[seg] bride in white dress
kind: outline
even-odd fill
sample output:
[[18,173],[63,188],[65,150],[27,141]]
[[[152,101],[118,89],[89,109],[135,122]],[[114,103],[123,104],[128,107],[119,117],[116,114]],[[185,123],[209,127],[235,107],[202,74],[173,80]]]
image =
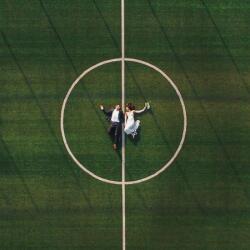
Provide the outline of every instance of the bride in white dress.
[[126,105],[125,121],[125,125],[124,132],[128,135],[132,135],[133,139],[137,134],[137,131],[140,125],[140,120],[135,120],[134,115],[135,114],[139,114],[143,112],[148,109],[150,109],[150,106],[148,102],[146,102],[144,108],[140,110],[135,110],[135,106],[134,105],[130,103]]

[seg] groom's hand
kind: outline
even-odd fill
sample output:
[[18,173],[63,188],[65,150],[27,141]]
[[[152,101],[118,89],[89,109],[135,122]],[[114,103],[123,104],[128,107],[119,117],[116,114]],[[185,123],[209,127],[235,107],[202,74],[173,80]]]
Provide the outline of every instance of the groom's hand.
[[103,110],[104,110],[104,106],[102,105],[100,105],[100,109]]

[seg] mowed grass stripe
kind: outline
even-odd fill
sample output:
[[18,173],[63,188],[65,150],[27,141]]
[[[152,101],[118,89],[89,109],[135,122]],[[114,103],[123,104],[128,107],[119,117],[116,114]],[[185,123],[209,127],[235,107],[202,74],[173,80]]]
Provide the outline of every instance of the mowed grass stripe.
[[33,97],[36,104],[39,109],[44,120],[47,125],[49,131],[54,138],[59,150],[60,150],[61,154],[65,159],[65,161],[69,162],[70,164],[67,164],[68,167],[74,179],[76,184],[81,191],[88,205],[91,207],[90,199],[89,198],[84,190],[81,186],[81,184],[78,177],[71,166],[71,162],[70,161],[60,143],[51,125],[49,120],[46,115],[31,85],[21,66],[8,41],[7,38],[3,32],[1,32],[1,34],[5,44],[7,47],[11,55],[25,82],[30,92]]
[[[190,191],[192,195],[194,203],[196,203],[197,207],[203,216],[205,213],[204,209],[199,201],[199,199],[194,191],[194,189],[189,181],[181,164],[177,159],[174,163],[173,165],[177,167],[179,173],[187,187]],[[174,153],[176,149],[171,146],[171,145],[162,129],[160,124],[155,115],[154,112],[150,112],[152,119],[153,117],[154,126],[156,127],[160,134],[165,144],[167,150],[169,150],[172,154]],[[140,97],[142,97],[145,102],[148,101],[145,94],[143,92],[143,86],[142,88],[136,78],[136,74],[132,71],[132,67],[129,67],[129,65],[127,65],[128,70],[131,77],[133,81],[133,83],[136,87],[140,95]],[[154,103],[151,103],[152,107],[154,107]],[[166,84],[170,84],[167,82],[166,80]],[[131,175],[129,173],[130,177],[131,179]]]
[[[36,212],[39,212],[39,208],[30,190],[30,189],[26,183],[25,179],[22,174],[13,157],[12,156],[10,151],[6,143],[2,137],[1,133],[0,136],[1,143],[8,156],[10,162],[13,167],[12,168],[17,175],[21,182],[24,188],[24,189],[28,196]],[[9,198],[8,201],[9,202],[10,202]],[[9,169],[8,170],[9,172]]]
[[[76,78],[80,73],[77,69],[68,51],[67,50],[65,45],[61,37],[52,21],[52,20],[45,7],[42,0],[39,0],[42,9],[48,21],[48,22],[57,38],[64,52],[67,59],[72,67]],[[97,108],[92,99],[86,87],[85,88],[85,84],[81,84],[81,86],[88,99],[91,104],[92,108],[95,112],[96,116],[97,116],[100,123],[102,123],[104,129],[105,131],[105,125],[103,122],[103,121],[100,116],[100,112],[98,112]]]
[[250,90],[248,84],[241,73],[241,71],[238,65],[229,48],[220,30],[213,17],[211,12],[208,7],[208,6],[204,0],[200,0],[206,11],[208,16],[213,24],[224,47],[235,68],[236,72],[237,72],[244,87],[247,93],[250,94]]
[[153,16],[161,29],[162,32],[165,38],[177,61],[191,88],[193,93],[200,105],[200,107],[207,119],[207,121],[214,134],[217,139],[219,146],[220,144],[221,150],[222,152],[225,157],[225,159],[228,163],[232,171],[239,183],[243,186],[243,190],[247,199],[250,199],[249,192],[244,182],[243,182],[239,172],[230,159],[230,155],[228,154],[223,142],[220,137],[208,113],[197,92],[191,79],[186,71],[185,67],[181,59],[177,53],[174,47],[174,45],[171,41],[166,31],[164,26],[162,25],[160,20],[157,15],[153,7],[151,0],[147,0],[148,3]]

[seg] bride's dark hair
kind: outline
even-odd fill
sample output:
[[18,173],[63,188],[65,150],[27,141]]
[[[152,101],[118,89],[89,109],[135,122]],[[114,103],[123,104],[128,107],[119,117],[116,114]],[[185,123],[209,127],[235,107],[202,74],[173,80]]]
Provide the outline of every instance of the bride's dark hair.
[[127,103],[126,106],[127,107],[132,111],[133,110],[135,110],[135,106],[131,103]]

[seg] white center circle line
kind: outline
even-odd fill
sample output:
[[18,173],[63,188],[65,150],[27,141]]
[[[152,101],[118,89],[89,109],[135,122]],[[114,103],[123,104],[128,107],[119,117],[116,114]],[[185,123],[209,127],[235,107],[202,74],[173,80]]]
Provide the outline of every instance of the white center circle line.
[[187,114],[185,104],[181,94],[178,88],[168,75],[160,69],[154,65],[150,63],[146,62],[142,60],[131,58],[125,58],[125,61],[130,62],[141,64],[153,69],[162,75],[170,84],[174,89],[178,97],[182,107],[183,119],[183,127],[182,136],[179,144],[175,152],[167,163],[154,173],[146,177],[140,179],[129,181],[118,181],[107,179],[97,175],[89,170],[75,157],[70,148],[67,142],[64,129],[64,115],[67,102],[73,90],[82,78],[95,69],[104,65],[116,62],[121,62],[123,58],[116,58],[114,59],[106,60],[96,64],[92,66],[86,70],[73,82],[66,95],[63,101],[61,112],[60,127],[63,140],[65,146],[67,151],[73,160],[81,169],[94,178],[98,180],[109,184],[120,185],[129,185],[138,184],[149,180],[156,177],[168,168],[174,161],[176,159],[182,148],[185,140],[187,129]]

